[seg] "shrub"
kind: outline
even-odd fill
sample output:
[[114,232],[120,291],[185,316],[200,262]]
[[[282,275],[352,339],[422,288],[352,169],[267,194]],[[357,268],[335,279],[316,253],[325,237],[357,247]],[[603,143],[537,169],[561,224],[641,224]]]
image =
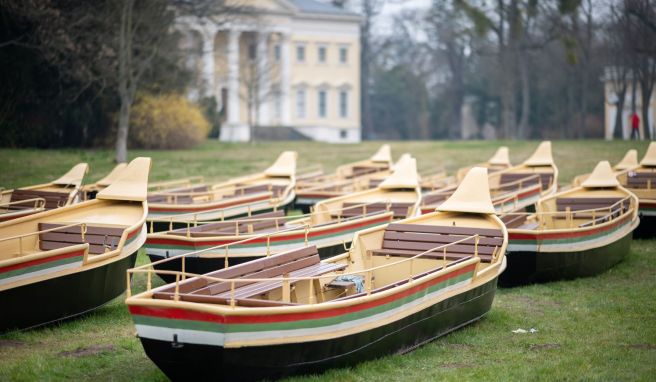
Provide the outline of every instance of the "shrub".
[[131,111],[130,122],[131,146],[139,148],[154,149],[176,149],[193,147],[205,139],[210,129],[210,125],[199,108],[179,95],[164,95],[160,96],[146,95],[140,95]]

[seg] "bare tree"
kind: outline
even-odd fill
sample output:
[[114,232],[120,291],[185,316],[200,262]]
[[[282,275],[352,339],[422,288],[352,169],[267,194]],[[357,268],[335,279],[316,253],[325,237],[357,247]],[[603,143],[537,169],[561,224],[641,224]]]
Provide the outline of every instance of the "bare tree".
[[371,66],[373,58],[372,51],[372,41],[373,37],[372,30],[372,25],[375,18],[379,13],[383,5],[385,0],[361,0],[361,9],[362,21],[360,29],[360,59],[361,71],[360,75],[361,93],[362,122],[364,137],[370,139],[374,137],[375,133],[373,129],[373,125],[371,111]]

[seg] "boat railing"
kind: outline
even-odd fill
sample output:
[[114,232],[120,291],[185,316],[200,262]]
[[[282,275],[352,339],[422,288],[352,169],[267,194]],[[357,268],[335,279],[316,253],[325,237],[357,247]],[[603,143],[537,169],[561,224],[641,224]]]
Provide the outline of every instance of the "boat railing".
[[176,186],[181,186],[185,185],[187,186],[191,186],[198,183],[202,183],[204,180],[204,176],[193,176],[187,178],[167,181],[155,182],[148,185],[149,192],[155,192],[163,189],[167,189]]
[[85,240],[85,236],[87,231],[87,223],[73,223],[71,224],[65,225],[37,231],[3,238],[0,238],[0,243],[12,240],[18,240],[19,248],[19,255],[23,255],[23,239],[32,236],[39,235],[43,233],[51,232],[78,226],[80,227],[80,233],[83,241]]
[[[550,211],[528,212],[505,212],[500,214],[500,217],[507,216],[518,216],[522,215],[527,216],[544,216],[553,218],[564,217],[569,224],[571,229],[573,226],[573,221],[577,215],[585,214],[590,216],[590,222],[592,222],[592,226],[594,226],[599,222],[613,221],[624,214],[623,210],[620,209],[621,213],[616,216],[617,208],[623,206],[625,202],[629,201],[629,207],[627,211],[635,210],[636,208],[635,201],[632,196],[627,196],[612,204],[607,206],[595,208],[578,210],[572,210],[569,206],[563,211]],[[605,213],[602,215],[597,215],[603,212]],[[542,229],[541,225],[538,229]]]
[[[227,186],[215,189],[210,189],[206,191],[186,191],[178,192],[174,191],[168,192],[158,192],[152,193],[148,196],[163,196],[172,197],[174,203],[177,203],[177,197],[196,197],[220,195],[224,195],[230,197],[235,197],[247,195],[245,191],[247,189],[256,186],[260,186],[257,184],[246,184],[238,186],[228,185]],[[261,192],[273,192],[273,184],[260,184],[267,186],[267,190]],[[227,195],[228,191],[233,193]],[[283,194],[282,190],[279,194]]]
[[[187,255],[198,253],[205,250],[192,252],[136,267],[128,270],[127,293],[129,298],[132,294],[130,279],[136,274],[147,274],[146,291],[152,290],[152,274],[175,276],[175,287],[173,301],[180,301],[180,282],[192,277],[204,279],[212,283],[230,283],[230,292],[229,305],[234,308],[236,304],[235,292],[238,283],[275,282],[280,282],[282,289],[282,302],[290,302],[291,284],[302,281],[309,281],[309,304],[316,304],[314,281],[320,281],[326,279],[333,279],[339,276],[350,276],[363,277],[367,296],[372,294],[373,288],[374,272],[380,270],[397,266],[401,264],[409,263],[409,276],[398,281],[406,281],[410,283],[416,279],[437,271],[442,272],[448,267],[457,263],[464,264],[479,263],[478,248],[480,237],[477,233],[449,243],[441,244],[415,255],[385,264],[375,266],[371,264],[368,268],[356,271],[333,273],[318,275],[297,277],[286,274],[281,277],[261,278],[223,278],[200,274],[186,272],[184,260]],[[457,260],[447,261],[447,248],[474,239],[474,254]],[[441,267],[429,271],[416,269],[415,263],[418,259],[441,250],[443,263]],[[154,266],[160,264],[165,260],[182,258],[182,271],[154,269]],[[499,247],[495,247],[491,262],[496,263],[502,254]],[[333,258],[333,262],[346,259],[350,256],[350,252]],[[474,267],[472,280],[476,279],[478,267]],[[226,249],[226,259],[228,254]]]
[[[251,222],[275,220],[276,222],[280,220],[297,220],[310,217],[315,213],[313,212],[297,215],[288,215],[277,217],[266,217],[260,218],[253,216],[249,206],[247,214],[247,218],[225,220],[223,213],[220,220],[216,221],[210,221],[198,220],[198,212],[173,215],[158,218],[148,219],[149,229],[149,233],[154,233],[154,223],[169,223],[169,230],[164,232],[173,231],[173,224],[186,224],[187,232],[187,236],[190,236],[190,229],[200,225],[211,224],[219,222],[226,222],[235,223],[235,227],[236,233],[239,229],[239,224]],[[375,204],[382,203],[386,203],[386,209],[376,212],[381,213],[390,211],[391,205],[391,200],[380,200],[346,207],[334,208],[322,211],[328,213],[341,212],[346,209],[363,208],[364,213],[353,218],[359,218],[374,215],[366,212],[366,207]],[[342,218],[342,214],[337,214],[337,224],[352,219],[350,218]],[[179,220],[173,218],[182,216],[191,216],[192,220],[187,219]],[[280,228],[276,223],[276,229]],[[211,213],[217,210],[210,210]],[[204,214],[209,211],[203,211]]]
[[23,205],[27,203],[34,202],[34,204],[32,208],[36,210],[41,210],[45,208],[45,206],[46,202],[44,198],[40,197],[34,197],[36,198],[24,199],[26,200],[13,201],[2,203],[0,203],[0,209],[10,209],[10,206],[21,204]]
[[[542,190],[542,180],[539,173],[534,174],[517,180],[514,180],[509,182],[501,183],[495,187],[490,187],[490,190],[493,191],[505,190],[511,187],[517,186],[517,189],[522,189],[524,183],[531,181],[532,182],[537,179],[537,183]],[[534,186],[537,184],[535,183],[531,184],[528,186]]]
[[315,178],[323,175],[324,170],[322,164],[312,164],[314,165],[309,165],[297,170],[297,174],[296,179],[299,180],[304,180],[310,178]]

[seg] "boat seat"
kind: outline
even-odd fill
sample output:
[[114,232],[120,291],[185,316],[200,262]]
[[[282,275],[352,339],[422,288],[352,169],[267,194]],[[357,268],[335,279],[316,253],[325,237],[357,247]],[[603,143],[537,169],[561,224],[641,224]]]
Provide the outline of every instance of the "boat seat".
[[[167,234],[182,236],[187,236],[188,231],[190,237],[199,237],[228,236],[235,235],[237,225],[239,234],[245,234],[270,229],[274,229],[276,226],[281,227],[285,225],[285,212],[282,210],[272,212],[254,215],[242,218],[252,220],[250,221],[239,221],[239,224],[235,221],[225,221],[200,225],[195,227],[175,229]],[[253,219],[267,219],[265,220],[255,220]]]
[[503,215],[501,218],[502,222],[503,221],[507,228],[517,228],[523,225],[525,222],[528,216],[524,214],[520,214],[516,215],[508,214],[510,215]]
[[[102,254],[116,249],[125,228],[94,226],[87,225],[83,241],[80,226],[69,227],[39,234],[39,246],[40,250],[53,250],[79,244],[89,243],[89,254]],[[39,223],[39,231],[65,226],[61,224]]]
[[[358,216],[374,212],[387,211],[387,203],[374,203],[363,206],[362,203],[343,203],[341,214],[342,217],[351,217]],[[415,203],[409,203],[398,202],[394,203],[390,203],[390,209],[394,214],[394,218],[403,218],[411,215],[411,210]]]
[[[576,211],[601,209],[610,207],[622,200],[622,198],[616,197],[568,197],[556,199],[556,205],[557,211],[567,211],[567,209],[574,213],[574,218],[587,218],[592,217],[592,211],[577,213]],[[618,215],[628,210],[630,203],[628,199],[623,202],[613,207],[612,211],[604,210],[596,211],[595,216],[601,213],[607,214],[608,213]],[[567,217],[563,215],[558,215],[553,217],[556,219],[564,219]]]
[[[10,201],[13,202],[37,198],[41,198],[45,200],[45,210],[49,210],[64,206],[66,205],[69,199],[70,191],[62,191],[64,192],[23,189],[14,189],[12,192]],[[30,201],[23,203],[19,203],[9,206],[12,209],[20,209],[33,208],[34,205],[34,201]]]
[[350,175],[346,176],[347,180],[349,178],[354,178],[359,177],[365,175],[371,174],[384,170],[384,168],[375,167],[363,166],[355,166],[353,167],[352,168],[352,172]]
[[442,191],[433,193],[429,193],[422,196],[422,206],[436,206],[441,204],[449,198],[456,189],[451,189],[447,191]]
[[383,181],[383,179],[369,179],[368,186],[370,188],[374,188],[379,186]]
[[[479,234],[478,254],[482,262],[490,262],[498,250],[503,244],[503,235],[502,230],[467,227],[439,226],[415,224],[390,224],[385,230],[381,249],[372,250],[372,254],[376,255],[412,257],[418,254],[444,244],[449,244],[475,234]],[[457,260],[473,256],[475,252],[475,239],[471,238],[463,242],[446,247],[446,260]],[[421,258],[443,259],[444,255],[444,250],[438,250],[434,252],[426,254]]]
[[[196,301],[194,296],[201,296],[217,297],[216,303],[225,303],[226,299],[247,299],[264,294],[282,286],[282,281],[239,281],[240,278],[274,278],[286,276],[293,277],[312,277],[344,269],[346,264],[323,263],[320,260],[316,246],[311,246],[300,249],[289,251],[234,266],[207,274],[207,276],[228,279],[235,279],[235,288],[233,296],[231,289],[231,282],[215,282],[202,278],[193,278],[179,283],[179,295],[181,300],[188,301]],[[175,285],[171,286],[153,294],[153,298],[166,299],[174,299]],[[294,284],[295,280],[289,283]]]
[[632,172],[628,174],[626,183],[627,187],[640,189],[641,188],[656,188],[656,171],[652,172],[644,172]]
[[253,185],[241,184],[237,184],[238,189],[235,191],[235,195],[246,195],[265,192],[272,192],[274,197],[278,197],[283,194],[287,186],[286,185],[264,184]]
[[[542,186],[542,190],[549,188],[553,181],[553,173],[534,173],[505,173],[501,174],[498,188],[501,190],[513,190],[532,185],[536,184],[540,181]],[[519,181],[527,178],[531,178],[521,182],[521,187]]]
[[148,196],[147,199],[149,203],[172,204],[191,204],[194,202],[192,196],[183,194],[177,195],[156,195]]

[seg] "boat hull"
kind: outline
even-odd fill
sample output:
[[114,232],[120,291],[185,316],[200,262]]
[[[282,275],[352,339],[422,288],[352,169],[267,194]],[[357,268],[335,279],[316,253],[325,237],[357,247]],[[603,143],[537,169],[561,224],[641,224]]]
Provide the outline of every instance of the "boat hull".
[[608,244],[595,248],[578,251],[562,251],[550,252],[528,251],[508,251],[506,255],[508,267],[499,279],[499,285],[503,287],[510,287],[514,286],[594,276],[607,270],[623,260],[629,253],[633,235],[633,231],[629,231],[621,238]]
[[656,237],[656,202],[641,202],[639,208],[640,224],[637,228],[634,233],[635,238],[645,239],[654,238]]
[[349,366],[390,354],[404,353],[483,317],[490,309],[496,291],[497,277],[486,283],[444,300],[397,321],[354,334],[334,339],[287,344],[230,348],[197,344],[183,344],[146,338],[140,338],[148,357],[172,380],[187,380],[191,378],[199,378],[215,380],[257,380],[265,378],[276,379],[292,375],[315,373],[332,368]]
[[0,306],[6,307],[0,315],[0,333],[15,329],[26,329],[48,324],[89,312],[104,305],[122,294],[126,288],[126,270],[134,266],[137,254],[136,250],[130,255],[104,265],[33,283],[28,284],[0,292]]

